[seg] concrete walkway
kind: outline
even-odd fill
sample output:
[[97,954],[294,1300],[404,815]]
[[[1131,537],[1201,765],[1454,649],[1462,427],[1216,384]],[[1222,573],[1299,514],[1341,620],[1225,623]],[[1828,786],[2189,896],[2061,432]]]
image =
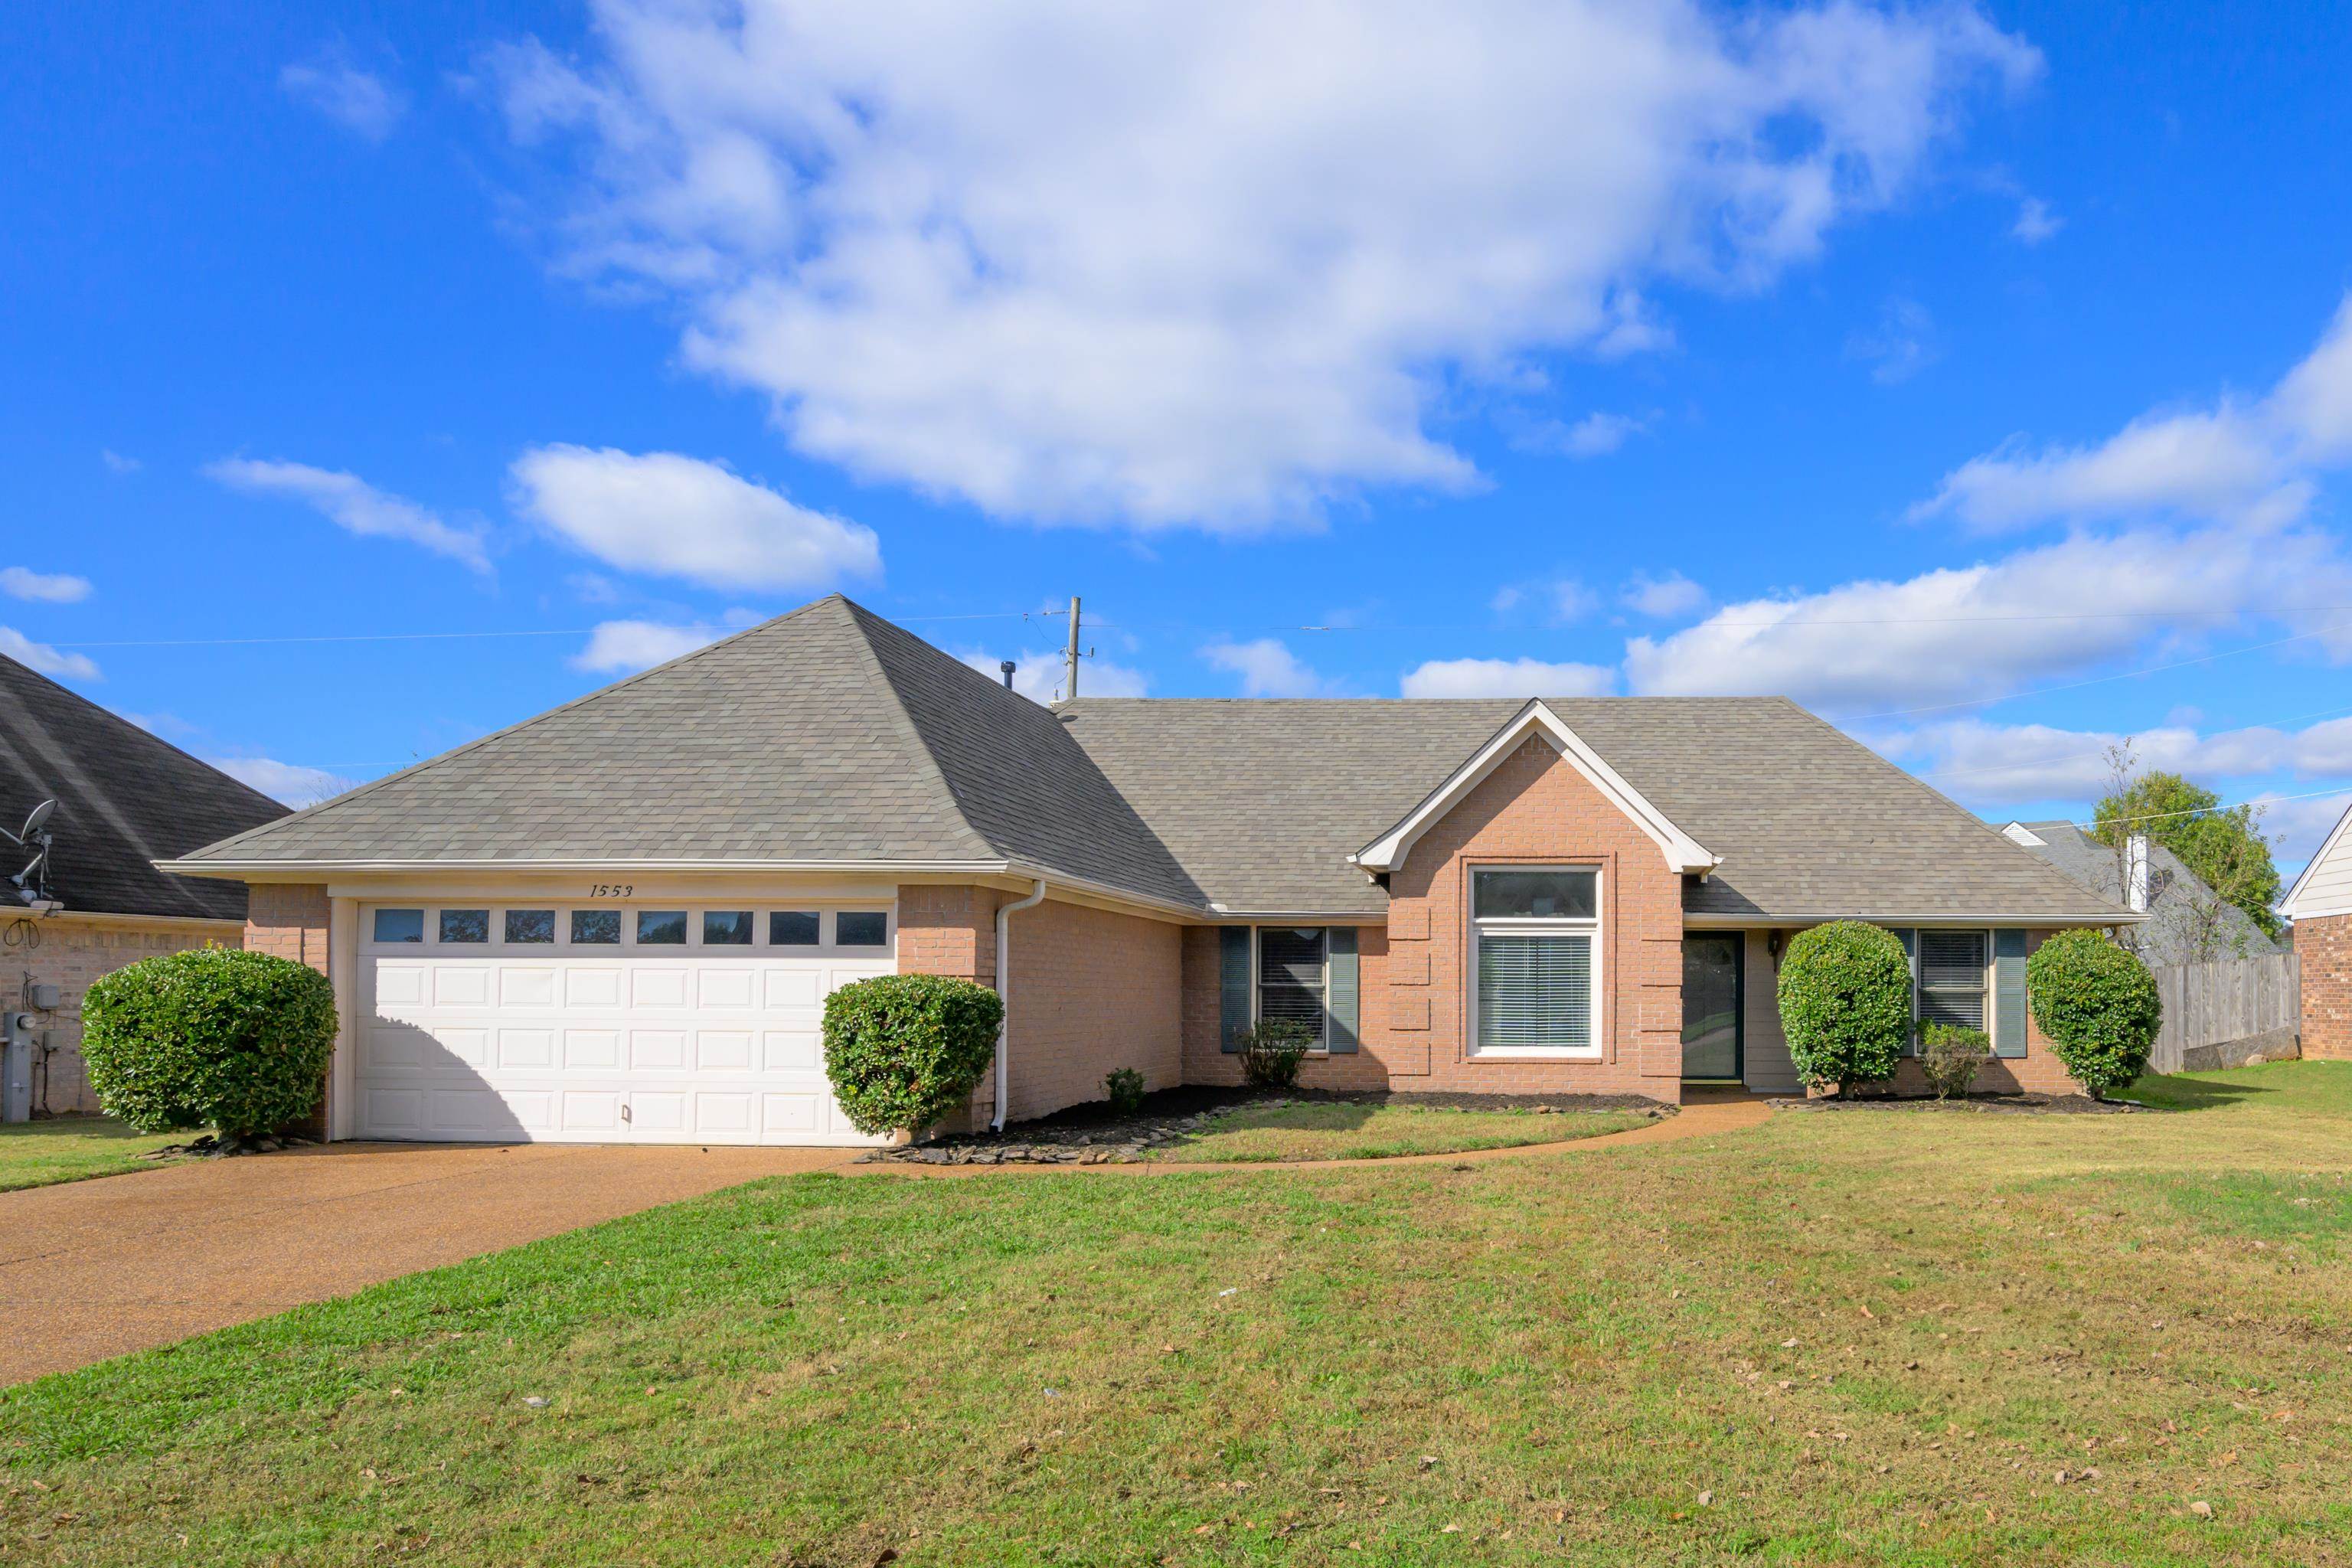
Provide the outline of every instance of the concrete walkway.
[[349,1143],[214,1162],[209,1160],[0,1194],[0,1312],[13,1327],[0,1341],[0,1386],[358,1290],[366,1286],[755,1179],[838,1166],[857,1150],[559,1145],[469,1147]]

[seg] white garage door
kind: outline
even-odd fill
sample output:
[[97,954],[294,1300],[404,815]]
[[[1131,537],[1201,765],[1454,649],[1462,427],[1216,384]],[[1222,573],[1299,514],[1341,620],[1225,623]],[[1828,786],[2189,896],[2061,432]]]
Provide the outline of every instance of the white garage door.
[[851,1145],[878,1142],[856,1131],[835,1104],[822,1062],[821,1017],[824,997],[845,982],[895,972],[893,920],[887,907],[473,904],[362,906],[359,936],[362,978],[352,1135],[362,1138],[485,1142],[552,1141]]

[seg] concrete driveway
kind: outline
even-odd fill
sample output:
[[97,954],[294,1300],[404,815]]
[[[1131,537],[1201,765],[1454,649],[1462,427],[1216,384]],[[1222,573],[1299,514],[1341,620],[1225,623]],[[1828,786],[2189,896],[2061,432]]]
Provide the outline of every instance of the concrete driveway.
[[0,1340],[0,1386],[188,1336],[760,1177],[831,1168],[855,1156],[858,1150],[553,1145],[470,1147],[385,1144],[341,1144],[198,1163],[0,1194],[0,1313],[16,1328]]

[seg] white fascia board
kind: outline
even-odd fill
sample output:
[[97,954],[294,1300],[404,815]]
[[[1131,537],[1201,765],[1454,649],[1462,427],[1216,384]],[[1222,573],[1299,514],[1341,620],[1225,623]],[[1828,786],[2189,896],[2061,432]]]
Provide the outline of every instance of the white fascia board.
[[2311,857],[2284,897],[2276,907],[2280,914],[2292,921],[2306,912],[2315,914],[2339,912],[2316,910],[2304,911],[2298,909],[2297,900],[2305,887],[2315,871],[2338,847],[2352,822],[2352,805],[2347,806],[2318,850]]
[[1349,858],[1368,871],[1393,871],[1402,865],[1418,837],[1495,772],[1530,733],[1542,733],[1581,775],[1657,845],[1671,871],[1706,876],[1721,860],[1685,833],[1619,774],[1541,701],[1536,701],[1501,730],[1417,807],[1386,834]]
[[2111,915],[2055,916],[2045,914],[2025,915],[2011,912],[1854,915],[1850,912],[1755,914],[1685,914],[1683,924],[1689,930],[1729,930],[1809,927],[1849,919],[1881,927],[1982,929],[1993,928],[2064,929],[2134,925],[2150,921],[2151,915],[2118,910]]
[[478,859],[157,860],[151,862],[157,869],[178,875],[241,880],[324,881],[332,874],[428,874],[450,872],[593,872],[609,871],[697,873],[785,872],[1006,875],[1013,863],[1002,860],[891,861],[884,860],[569,858],[553,859],[503,858]]

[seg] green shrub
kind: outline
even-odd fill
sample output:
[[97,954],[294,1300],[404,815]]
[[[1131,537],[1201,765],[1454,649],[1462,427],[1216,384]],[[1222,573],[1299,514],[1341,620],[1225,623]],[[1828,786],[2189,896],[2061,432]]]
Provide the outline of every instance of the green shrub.
[[963,1106],[993,1059],[997,1032],[1004,1016],[1003,1002],[993,991],[969,981],[934,974],[882,975],[845,984],[826,998],[823,1023],[826,1070],[842,1110],[855,1127],[871,1136],[901,1130],[919,1133]]
[[2161,1004],[2156,983],[2144,963],[2100,931],[2079,929],[2058,932],[2042,942],[2027,962],[2028,992],[2033,1016],[2063,1067],[2095,1099],[2130,1083],[2143,1072],[2161,1020]]
[[1965,1097],[1977,1073],[1991,1057],[1990,1039],[1982,1029],[1940,1024],[1926,1025],[1920,1061],[1925,1077],[1939,1100],[1958,1096]]
[[1295,1085],[1303,1059],[1315,1042],[1314,1031],[1295,1019],[1263,1019],[1238,1040],[1244,1082],[1254,1087],[1287,1088]]
[[1893,1077],[1911,1027],[1911,980],[1908,959],[1894,933],[1858,921],[1842,921],[1802,931],[1790,941],[1782,958],[1777,994],[1783,1032],[1799,1075],[1810,1086],[1843,1092]]
[[1146,1081],[1141,1072],[1130,1068],[1118,1068],[1106,1075],[1105,1083],[1108,1101],[1114,1110],[1123,1114],[1132,1113],[1140,1108],[1146,1094]]
[[90,984],[82,1001],[83,1058],[92,1089],[106,1112],[145,1132],[213,1127],[227,1137],[266,1132],[311,1115],[319,1105],[337,1030],[336,1004],[327,977],[300,963],[259,952],[209,947],[150,957],[101,976]]

